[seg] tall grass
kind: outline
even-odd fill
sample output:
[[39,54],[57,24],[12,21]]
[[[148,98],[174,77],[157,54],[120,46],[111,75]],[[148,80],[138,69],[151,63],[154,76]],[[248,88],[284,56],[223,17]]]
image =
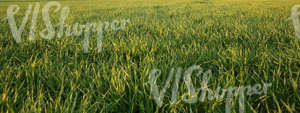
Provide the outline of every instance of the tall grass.
[[[91,39],[92,45],[89,53],[83,54],[82,37],[64,37],[59,39],[47,40],[38,37],[33,41],[27,41],[30,24],[28,24],[22,35],[24,41],[18,44],[14,40],[8,25],[6,21],[2,21],[0,27],[0,112],[225,112],[225,101],[212,101],[198,102],[194,104],[187,104],[179,101],[176,105],[169,105],[170,98],[166,96],[163,107],[159,108],[155,102],[148,83],[149,71],[154,68],[161,69],[163,74],[159,79],[160,87],[164,84],[172,67],[181,67],[185,69],[194,64],[200,65],[206,70],[212,70],[213,76],[208,84],[210,88],[215,89],[219,86],[223,87],[271,83],[273,84],[265,95],[247,97],[245,102],[247,112],[300,112],[299,84],[300,66],[300,45],[294,34],[292,22],[284,22],[290,15],[290,9],[293,5],[300,4],[299,0],[191,0],[187,1],[177,0],[99,0],[97,1],[63,1],[59,3],[70,6],[71,12],[66,23],[71,24],[77,22],[81,23],[127,19],[131,21],[125,30],[105,32],[103,40],[103,51],[99,53],[95,47],[96,36],[92,35]],[[6,10],[9,5],[18,4],[24,12],[30,2],[1,2],[0,9],[1,18],[6,17]],[[182,82],[179,87],[178,96],[186,92],[186,87]],[[192,77],[194,86],[199,88],[201,82],[197,77]],[[44,25],[40,14],[37,28],[44,29]],[[233,112],[238,112],[237,98],[234,98]],[[54,21],[59,21],[58,13],[51,13]],[[19,12],[17,21],[21,23],[24,13]],[[42,6],[47,2],[42,1]],[[170,91],[166,95],[171,96]]]

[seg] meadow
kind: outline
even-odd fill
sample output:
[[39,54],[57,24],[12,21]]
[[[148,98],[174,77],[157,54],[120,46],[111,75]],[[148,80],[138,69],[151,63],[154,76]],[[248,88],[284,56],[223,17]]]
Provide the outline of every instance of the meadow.
[[[149,113],[154,112],[196,112],[221,113],[225,112],[225,100],[197,102],[192,104],[181,102],[181,97],[188,89],[182,81],[179,85],[178,96],[178,101],[175,105],[170,104],[172,86],[168,87],[164,101],[160,108],[156,103],[149,82],[149,74],[152,69],[160,69],[162,73],[157,82],[161,89],[167,80],[168,74],[172,68],[182,67],[184,70],[193,65],[199,65],[205,70],[211,70],[213,74],[207,87],[213,88],[271,83],[267,93],[259,95],[247,96],[245,102],[246,113],[293,113],[300,112],[300,92],[299,88],[300,78],[300,42],[296,37],[292,21],[286,21],[291,15],[291,8],[295,5],[300,5],[300,0],[157,0],[57,0],[61,5],[70,7],[70,13],[65,22],[67,24],[107,21],[130,19],[130,21],[123,30],[103,32],[102,51],[98,51],[96,47],[96,35],[92,34],[88,53],[84,52],[83,42],[84,36],[73,36],[50,39],[43,39],[38,34],[34,40],[28,40],[31,23],[31,14],[22,34],[22,41],[16,44],[7,20],[7,8],[11,5],[20,5],[20,10],[15,17],[19,28],[29,4],[34,6],[37,1],[41,4],[41,8],[50,1],[44,0],[0,0],[0,113],[37,112],[48,112],[52,113],[62,112],[66,113],[81,112],[87,113],[94,112],[129,112],[134,113],[145,112]],[[45,28],[40,10],[36,27],[38,32]],[[60,13],[51,12],[51,22],[59,23]],[[192,76],[192,82],[195,87],[201,87],[201,81],[197,76]],[[233,105],[232,112],[239,112],[238,98],[233,98]]]

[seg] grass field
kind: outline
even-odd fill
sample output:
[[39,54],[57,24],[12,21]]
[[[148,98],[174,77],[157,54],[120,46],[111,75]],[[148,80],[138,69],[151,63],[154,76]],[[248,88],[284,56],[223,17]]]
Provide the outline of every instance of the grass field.
[[[174,105],[170,104],[171,91],[168,90],[162,107],[157,106],[148,83],[149,73],[152,69],[162,69],[162,74],[157,83],[162,87],[167,79],[169,71],[173,68],[181,67],[185,69],[193,65],[200,65],[203,69],[212,71],[212,77],[208,85],[212,89],[219,87],[224,87],[272,83],[267,94],[250,96],[245,98],[246,112],[275,113],[300,112],[300,92],[299,88],[300,78],[300,43],[296,37],[292,21],[286,21],[290,16],[292,6],[300,4],[300,0],[106,0],[82,1],[76,0],[58,1],[64,6],[70,6],[71,11],[66,21],[67,24],[117,20],[130,19],[130,21],[124,30],[104,32],[102,51],[98,52],[95,45],[96,35],[91,35],[91,45],[87,54],[83,52],[82,36],[76,36],[57,38],[50,40],[43,39],[38,36],[32,41],[27,40],[31,19],[31,15],[22,35],[22,42],[18,43],[14,40],[8,23],[5,19],[8,5],[20,5],[20,10],[16,17],[17,25],[21,25],[28,4],[35,4],[34,0],[19,2],[11,2],[7,0],[0,2],[0,16],[1,20],[0,29],[0,112],[6,113],[21,112],[62,112],[66,113],[77,112],[158,112],[209,112],[214,113],[225,112],[225,101],[207,101],[190,104],[179,101]],[[186,85],[181,82],[178,93],[178,100],[186,91]],[[37,24],[38,32],[45,27],[40,13]],[[238,112],[238,98],[234,98],[232,112]],[[201,87],[200,80],[192,75],[194,87]],[[52,21],[57,23],[59,19],[59,13],[51,13]],[[41,8],[49,1],[41,0]]]

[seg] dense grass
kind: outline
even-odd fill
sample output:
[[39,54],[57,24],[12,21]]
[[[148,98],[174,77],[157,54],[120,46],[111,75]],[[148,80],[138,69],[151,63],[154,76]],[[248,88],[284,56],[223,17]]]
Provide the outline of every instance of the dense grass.
[[[290,9],[293,5],[300,4],[299,0],[192,0],[188,1],[176,0],[103,0],[99,1],[63,1],[62,4],[70,6],[72,10],[67,22],[71,24],[77,22],[83,23],[95,21],[108,21],[126,19],[131,21],[125,30],[105,32],[103,42],[103,51],[98,53],[95,44],[90,48],[90,53],[83,54],[82,37],[64,37],[60,39],[46,40],[39,38],[33,41],[24,40],[28,37],[29,22],[22,36],[24,41],[18,45],[14,40],[6,20],[1,22],[0,29],[0,112],[205,112],[225,112],[225,101],[212,101],[198,102],[194,104],[188,104],[180,102],[172,107],[167,96],[165,99],[163,107],[159,108],[154,101],[148,82],[149,71],[155,68],[161,69],[163,74],[158,82],[161,86],[165,83],[168,73],[172,67],[181,67],[185,69],[195,64],[200,65],[206,70],[212,70],[213,76],[208,84],[210,88],[215,89],[219,86],[223,87],[273,83],[266,95],[251,96],[246,98],[246,106],[247,112],[300,112],[300,106],[299,86],[300,80],[300,44],[295,36],[292,21],[284,22],[290,15]],[[8,5],[19,4],[25,11],[29,2],[1,2],[0,9],[1,19],[5,18]],[[186,92],[186,86],[181,82],[179,96]],[[194,87],[200,87],[199,78],[193,77]],[[39,22],[37,27],[41,29],[45,26],[39,14]],[[18,24],[23,18],[24,13],[19,13]],[[58,22],[58,12],[51,18]],[[237,105],[232,112],[238,112]],[[170,96],[170,91],[166,94]],[[48,2],[40,2],[44,4]]]

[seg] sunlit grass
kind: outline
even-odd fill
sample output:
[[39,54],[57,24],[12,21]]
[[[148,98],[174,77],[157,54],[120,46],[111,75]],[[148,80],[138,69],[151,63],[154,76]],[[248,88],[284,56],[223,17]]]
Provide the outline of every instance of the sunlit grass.
[[[70,6],[71,12],[66,22],[68,24],[79,22],[83,24],[88,22],[107,21],[126,19],[131,19],[125,30],[104,32],[102,52],[98,52],[95,45],[96,38],[93,34],[90,41],[94,43],[87,54],[83,53],[82,37],[64,37],[60,39],[46,40],[39,37],[33,41],[27,41],[30,24],[29,22],[22,36],[23,42],[17,44],[13,38],[7,22],[1,20],[0,29],[0,112],[197,112],[225,112],[225,101],[211,101],[199,102],[190,105],[180,101],[175,107],[170,105],[170,98],[166,96],[163,107],[159,108],[156,104],[151,93],[148,81],[149,71],[154,68],[161,69],[163,74],[160,78],[161,87],[165,82],[168,74],[172,67],[181,67],[185,69],[195,64],[200,65],[206,70],[212,70],[213,76],[209,83],[210,88],[260,84],[267,83],[273,83],[266,95],[247,97],[245,102],[247,112],[299,112],[300,108],[299,84],[300,66],[300,46],[294,32],[292,21],[285,21],[290,15],[290,9],[293,5],[300,4],[299,0],[193,0],[189,1],[175,0],[111,0],[89,1],[72,0],[59,2],[64,6]],[[14,4],[20,5],[21,9],[25,11],[30,3],[35,2],[0,2],[0,19],[6,18],[6,11],[8,6]],[[179,93],[181,97],[186,91],[186,86],[181,82]],[[194,87],[200,87],[201,81],[193,76]],[[37,28],[44,29],[44,25],[40,14]],[[59,13],[51,13],[55,22],[59,21]],[[24,14],[19,11],[18,24],[22,21]],[[238,112],[238,106],[234,106],[233,112]],[[172,95],[169,90],[167,96]],[[41,6],[48,2],[43,1]],[[235,104],[237,105],[237,98]]]

